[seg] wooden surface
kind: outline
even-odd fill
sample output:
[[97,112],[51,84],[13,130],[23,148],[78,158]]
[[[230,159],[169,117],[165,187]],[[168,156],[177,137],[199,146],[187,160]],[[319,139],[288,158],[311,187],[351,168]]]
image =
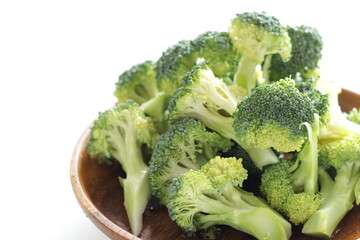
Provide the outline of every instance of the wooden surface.
[[[171,221],[165,208],[157,204],[153,199],[144,214],[144,227],[140,237],[135,237],[130,232],[129,225],[123,203],[123,194],[117,177],[122,174],[120,166],[99,165],[95,159],[90,158],[85,148],[87,142],[89,137],[89,129],[86,130],[79,140],[78,144],[75,149],[71,163],[71,180],[74,191],[80,205],[90,220],[111,239],[133,239],[156,240],[177,240],[186,239],[177,225]],[[360,238],[360,205],[352,209],[345,217],[339,225],[331,239],[335,240],[354,240]],[[354,107],[360,108],[360,95],[344,90],[339,99],[340,104],[343,110],[347,111]],[[238,239],[249,240],[254,238],[248,235],[225,226],[217,239],[227,240]],[[316,238],[302,235],[299,228],[293,228],[292,240],[311,240]]]

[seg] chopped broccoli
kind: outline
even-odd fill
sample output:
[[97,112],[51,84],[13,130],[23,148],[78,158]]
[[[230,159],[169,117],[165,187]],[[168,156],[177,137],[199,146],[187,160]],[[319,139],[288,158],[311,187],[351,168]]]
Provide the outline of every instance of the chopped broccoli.
[[[319,163],[323,168],[319,168],[319,180],[321,189],[320,192],[323,198],[323,201],[319,208],[308,220],[305,224],[302,230],[303,233],[323,238],[329,238],[332,234],[338,224],[345,215],[353,206],[354,202],[360,194],[356,188],[356,184],[359,180],[360,174],[360,134],[351,134],[342,139],[327,143],[321,145],[319,151]],[[335,168],[336,172],[335,178],[333,180],[326,170],[330,168]]]
[[351,121],[357,124],[360,124],[360,108],[356,109],[357,108],[353,108],[349,113],[345,114],[346,118]]
[[289,61],[291,54],[291,42],[285,27],[280,24],[279,20],[274,17],[270,16],[263,12],[245,12],[247,13],[237,14],[236,16],[232,21],[228,31],[233,44],[234,48],[238,50],[242,55],[237,72],[234,78],[236,84],[247,90],[249,95],[251,91],[257,84],[255,74],[256,66],[262,64],[266,55],[279,54],[284,61]]
[[120,75],[118,80],[116,83],[116,89],[114,94],[118,100],[118,103],[126,102],[127,99],[131,99],[140,104],[141,104],[153,98],[158,94],[158,90],[155,77],[156,77],[155,63],[151,61],[146,61],[132,67]]
[[223,137],[217,133],[208,131],[200,121],[189,118],[183,118],[173,123],[167,132],[161,136],[159,140],[156,144],[149,164],[150,170],[150,182],[152,194],[158,198],[162,204],[166,205],[168,199],[170,182],[174,178],[186,172],[190,169],[198,169],[216,155],[220,151],[228,151],[233,144],[230,140]]
[[201,121],[209,128],[219,133],[225,137],[233,140],[243,147],[249,154],[254,163],[260,168],[271,163],[277,162],[278,160],[274,153],[269,149],[258,149],[247,147],[246,149],[236,136],[232,126],[233,122],[232,116],[236,108],[237,102],[226,84],[220,79],[216,78],[210,68],[205,63],[194,67],[191,72],[187,73],[184,78],[184,85],[176,91],[176,92],[169,102],[168,108],[170,121],[183,117],[191,117]]
[[126,178],[119,177],[120,183],[124,190],[124,203],[125,207],[133,234],[137,235],[141,232],[142,226],[142,215],[151,196],[149,180],[149,169],[144,160],[141,149],[143,145],[152,148],[157,140],[158,136],[155,127],[151,118],[145,116],[143,111],[138,104],[131,100],[129,100],[124,103],[118,105],[111,109],[99,114],[98,118],[94,123],[91,129],[91,136],[87,148],[90,155],[97,158],[100,161],[111,158],[116,159],[121,165],[126,174]]
[[302,78],[317,77],[318,63],[322,56],[321,52],[323,44],[321,36],[317,30],[311,27],[307,26],[300,26],[296,27],[288,27],[287,30],[288,34],[291,39],[292,50],[291,51],[291,57],[289,61],[285,62],[279,54],[275,54],[271,56],[271,61],[270,65],[266,70],[269,72],[263,74],[267,76],[264,78],[270,82],[277,81],[284,78],[289,77],[295,77],[299,73]]
[[315,193],[295,192],[292,182],[292,174],[289,170],[294,166],[295,162],[292,160],[281,160],[279,163],[268,166],[265,170],[262,176],[260,188],[261,192],[263,193],[271,207],[287,216],[288,220],[296,225],[304,223],[318,208],[321,202],[321,197]]
[[237,188],[246,176],[246,171],[241,164],[241,159],[232,158],[228,159],[217,157],[210,161],[199,170],[191,170],[172,181],[169,202],[169,212],[171,217],[186,233],[190,234],[203,229],[208,229],[215,225],[227,225],[238,230],[245,232],[259,239],[289,239],[291,235],[291,225],[277,213],[261,200],[250,193]]
[[192,68],[197,62],[199,58],[203,58],[207,60],[210,68],[212,69],[216,76],[224,79],[225,81],[230,82],[234,73],[236,70],[240,56],[238,52],[233,49],[228,33],[222,32],[209,31],[199,35],[198,37],[193,40],[183,40],[168,48],[159,59],[156,64],[157,74],[156,78],[161,90],[166,92],[171,95],[183,84],[183,75],[192,69]]
[[247,96],[238,104],[236,112],[234,114],[234,127],[236,135],[246,146],[265,149],[272,147],[281,152],[299,151],[307,137],[307,133],[306,128],[299,128],[303,122],[314,123],[314,109],[309,98],[305,96],[295,87],[295,83],[290,79],[285,79],[274,83],[261,86],[255,88],[251,95]]

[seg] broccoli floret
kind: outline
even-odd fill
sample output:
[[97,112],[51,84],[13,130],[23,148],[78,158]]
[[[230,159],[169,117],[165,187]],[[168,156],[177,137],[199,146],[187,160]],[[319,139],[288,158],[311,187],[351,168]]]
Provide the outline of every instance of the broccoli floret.
[[360,124],[360,108],[356,109],[357,108],[353,108],[349,113],[345,114],[346,118],[351,121],[357,124]]
[[260,148],[268,148],[272,147],[281,152],[299,151],[307,137],[307,132],[306,128],[301,128],[300,125],[305,122],[314,123],[314,109],[309,98],[305,96],[295,87],[295,83],[290,79],[285,79],[274,83],[261,86],[255,88],[252,94],[240,101],[234,114],[234,127],[236,135],[246,146]]
[[141,104],[153,98],[158,94],[158,90],[156,82],[156,78],[155,63],[151,61],[146,61],[132,67],[120,75],[116,84],[116,89],[114,94],[118,101],[118,103],[124,103],[127,99],[131,99],[140,104]]
[[285,215],[289,220],[291,222],[297,225],[304,223],[318,208],[321,203],[321,197],[316,193],[296,192],[292,180],[292,174],[289,170],[294,166],[295,162],[292,160],[281,160],[279,163],[271,165],[264,170],[261,181],[260,189],[266,198],[271,207]]
[[270,16],[263,12],[245,12],[247,13],[237,14],[236,16],[232,21],[228,31],[234,47],[236,49],[242,54],[237,73],[235,74],[234,81],[237,85],[242,87],[247,90],[249,95],[251,91],[257,84],[255,74],[257,65],[262,64],[266,55],[279,54],[284,61],[289,61],[291,54],[291,42],[285,27],[280,24],[279,20],[274,17]]
[[[323,198],[323,202],[320,207],[309,219],[305,224],[302,230],[303,233],[322,238],[329,238],[332,234],[336,227],[347,212],[351,210],[355,201],[359,195],[356,188],[356,184],[359,180],[360,174],[360,134],[352,134],[342,139],[327,143],[321,145],[319,151],[319,162],[322,168],[319,169],[320,192]],[[331,168],[335,168],[336,172],[334,179],[333,179],[326,170]]]
[[207,60],[210,68],[211,68],[216,76],[224,79],[224,81],[230,82],[238,64],[240,54],[233,49],[228,33],[222,32],[209,31],[202,34],[193,40],[183,40],[172,46],[165,51],[156,63],[157,74],[156,78],[159,85],[160,89],[168,93],[168,95],[172,95],[183,83],[183,77],[186,72],[190,71],[197,62],[199,58],[203,58]]
[[125,207],[133,234],[139,235],[142,228],[142,215],[151,196],[149,180],[149,169],[144,160],[141,149],[143,145],[152,148],[159,137],[151,118],[145,116],[143,111],[138,104],[131,100],[128,101],[104,112],[100,113],[98,118],[94,123],[91,129],[91,134],[87,149],[90,155],[96,158],[100,161],[110,158],[116,159],[121,165],[126,174],[126,178],[119,177],[120,183],[124,190],[124,203]]
[[189,118],[183,118],[173,123],[167,132],[161,136],[159,140],[156,144],[149,164],[150,170],[150,182],[152,194],[158,198],[162,204],[166,204],[168,199],[170,182],[174,178],[186,172],[190,169],[198,169],[216,155],[220,151],[228,151],[233,144],[230,140],[223,137],[217,133],[208,131],[200,121]]
[[225,137],[233,140],[243,147],[249,154],[254,163],[260,168],[265,165],[279,161],[278,160],[274,153],[269,149],[263,149],[245,148],[236,136],[233,127],[232,128],[233,120],[232,115],[236,108],[237,102],[226,84],[220,79],[216,78],[211,70],[205,63],[201,65],[197,65],[188,73],[184,76],[184,85],[178,89],[172,98],[170,99],[168,108],[170,121],[183,117],[191,117],[199,120],[205,124],[209,128],[219,133]]
[[275,54],[271,56],[271,63],[267,70],[268,72],[266,76],[265,71],[264,70],[265,79],[271,82],[277,81],[290,76],[295,77],[299,73],[302,78],[317,77],[318,63],[322,56],[321,52],[323,44],[321,36],[317,30],[311,27],[307,26],[299,26],[297,27],[288,27],[287,30],[288,34],[291,39],[291,43],[292,47],[291,52],[291,57],[289,61],[285,62],[279,54]]
[[190,234],[203,229],[207,229],[215,225],[227,225],[238,230],[245,232],[259,239],[289,239],[291,235],[291,225],[277,213],[269,207],[261,200],[253,195],[242,190],[238,190],[237,186],[241,185],[242,181],[246,176],[246,171],[241,164],[241,159],[230,158],[228,159],[217,157],[210,161],[199,170],[191,170],[172,181],[169,202],[169,212],[171,217],[186,233]]

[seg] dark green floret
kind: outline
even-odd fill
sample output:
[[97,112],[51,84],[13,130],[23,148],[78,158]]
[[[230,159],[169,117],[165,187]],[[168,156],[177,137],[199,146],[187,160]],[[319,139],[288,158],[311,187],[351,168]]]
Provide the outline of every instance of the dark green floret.
[[174,178],[186,172],[191,169],[198,169],[214,157],[221,151],[228,151],[233,144],[230,140],[223,137],[217,133],[208,131],[200,121],[189,118],[183,118],[173,123],[168,131],[160,137],[159,141],[156,144],[149,164],[150,166],[150,181],[152,194],[158,198],[162,204],[166,205],[168,199],[170,182]]
[[251,90],[257,86],[257,80],[255,74],[258,65],[263,63],[266,55],[279,54],[285,62],[291,58],[291,42],[285,27],[282,26],[277,18],[270,16],[263,12],[245,12],[247,13],[237,14],[236,16],[232,21],[228,31],[233,44],[234,48],[238,50],[242,55],[237,72],[234,79],[236,84],[247,90],[247,93],[250,94]]
[[145,116],[143,111],[138,104],[131,100],[129,100],[124,103],[104,112],[100,113],[98,118],[94,123],[91,129],[91,134],[87,149],[90,155],[96,158],[100,161],[111,158],[116,159],[121,165],[126,174],[126,178],[119,177],[120,183],[124,191],[124,203],[125,207],[133,234],[139,235],[142,228],[142,215],[151,196],[149,178],[149,169],[145,162],[141,147],[146,146],[151,149],[159,138],[154,124],[151,118]]
[[132,67],[120,75],[118,80],[116,83],[116,89],[114,94],[118,101],[118,103],[126,102],[127,99],[131,99],[140,104],[141,104],[153,98],[158,94],[158,90],[156,82],[156,75],[155,66],[154,62],[150,61],[146,61]]
[[307,137],[307,129],[299,126],[303,123],[307,122],[311,124],[314,122],[314,109],[309,98],[301,93],[295,86],[295,82],[289,79],[277,81],[278,82],[257,87],[250,95],[246,97],[238,104],[236,112],[234,114],[234,127],[236,135],[246,146],[265,149],[266,148],[272,147],[281,152],[299,151]]
[[254,163],[260,168],[268,164],[279,161],[271,149],[265,149],[245,148],[236,136],[233,127],[233,120],[232,116],[236,108],[237,101],[227,85],[220,79],[216,78],[211,70],[205,63],[201,65],[197,65],[188,73],[184,76],[184,85],[178,89],[172,98],[170,99],[168,108],[170,121],[184,117],[189,117],[197,119],[204,123],[205,126],[217,132],[223,136],[233,140],[243,147],[249,154]]
[[279,81],[277,80],[292,76],[293,78],[299,73],[302,78],[317,77],[318,63],[322,56],[322,50],[323,44],[321,36],[317,30],[311,27],[307,26],[299,26],[297,27],[288,27],[287,31],[291,39],[291,43],[292,47],[290,60],[285,62],[279,54],[272,55],[271,59],[271,63],[267,70],[268,70],[267,77],[270,82]]
[[[355,200],[359,205],[360,199],[359,179],[360,177],[360,134],[350,134],[344,138],[320,145],[319,154],[319,162],[321,166],[319,173],[320,193],[323,198],[323,201],[318,211],[313,214],[305,224],[302,230],[303,233],[322,238],[330,238],[336,227],[346,214],[349,211],[353,208]],[[335,174],[334,178],[330,177],[334,174],[330,169],[335,169]]]
[[237,67],[240,55],[232,46],[231,40],[226,32],[220,32],[210,31],[201,34],[191,41],[187,40],[181,41],[167,49],[161,56],[156,65],[157,74],[156,78],[161,90],[166,92],[171,95],[182,85],[183,77],[186,72],[190,71],[197,62],[199,58],[206,59],[207,63],[217,77],[222,78],[228,83],[232,82],[232,79]]
[[210,161],[199,170],[191,170],[172,181],[169,202],[169,210],[170,216],[187,234],[191,235],[195,232],[208,229],[217,225],[226,225],[249,234],[259,239],[275,239],[273,240],[289,239],[291,235],[291,225],[283,218],[263,201],[251,193],[245,191],[240,188],[243,180],[246,176],[246,171],[241,164],[241,159],[216,157]]

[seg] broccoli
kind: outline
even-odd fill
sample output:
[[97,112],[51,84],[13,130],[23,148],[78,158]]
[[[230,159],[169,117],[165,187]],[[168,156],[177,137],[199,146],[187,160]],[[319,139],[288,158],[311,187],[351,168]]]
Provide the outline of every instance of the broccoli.
[[274,83],[261,86],[255,88],[251,95],[249,95],[240,101],[234,114],[234,127],[236,135],[246,146],[261,148],[268,148],[272,147],[279,151],[285,152],[298,151],[300,150],[307,136],[306,128],[299,127],[303,122],[314,123],[314,109],[309,98],[305,96],[295,87],[295,83],[290,79],[285,79]]
[[191,234],[200,230],[205,230],[216,225],[226,225],[249,234],[259,239],[289,239],[291,235],[291,225],[263,201],[255,196],[239,188],[247,174],[241,163],[241,159],[216,157],[212,159],[199,170],[191,170],[172,181],[169,202],[169,212],[171,217],[186,233]]
[[289,61],[284,62],[281,55],[277,54],[270,56],[271,62],[268,67],[264,66],[264,78],[270,82],[274,82],[287,77],[295,77],[299,73],[302,78],[317,77],[318,63],[322,56],[321,52],[323,44],[321,36],[317,30],[311,27],[307,26],[299,26],[295,27],[288,27],[287,30],[288,34],[291,39],[291,43],[292,47],[291,52],[291,57]]
[[230,140],[223,137],[217,133],[208,131],[200,121],[189,118],[183,118],[173,123],[167,132],[161,136],[159,140],[156,144],[149,164],[150,170],[150,182],[152,194],[158,198],[162,204],[166,205],[169,193],[169,187],[172,179],[186,172],[190,169],[198,169],[216,155],[220,151],[228,151],[233,144]]
[[172,95],[182,84],[184,74],[192,69],[192,68],[197,62],[198,58],[205,58],[208,62],[210,68],[214,71],[215,75],[223,79],[228,82],[230,82],[237,67],[240,56],[233,48],[227,32],[220,32],[210,31],[199,35],[198,37],[192,40],[183,40],[168,48],[159,59],[156,64],[157,73],[156,78],[160,89],[168,93],[168,95]]
[[153,118],[157,127],[160,132],[164,132],[167,128],[166,124],[164,122],[164,112],[166,108],[168,97],[165,93],[160,91],[157,86],[156,77],[155,63],[151,61],[145,61],[145,62],[135,65],[120,75],[118,80],[114,94],[118,101],[118,103],[123,103],[127,101],[125,100],[131,99],[141,105],[145,112],[147,114]]
[[155,63],[151,61],[145,61],[145,62],[135,65],[128,70],[122,73],[116,83],[116,89],[114,94],[118,101],[118,103],[126,102],[127,99],[131,99],[140,104],[141,104],[155,97],[159,92],[157,87],[156,78]]
[[356,109],[357,108],[353,108],[349,113],[345,114],[346,118],[351,121],[357,124],[360,124],[360,108]]
[[158,135],[153,122],[151,118],[145,116],[143,111],[138,104],[131,100],[129,100],[124,103],[119,104],[113,108],[101,113],[91,128],[91,134],[87,149],[90,155],[101,161],[105,159],[113,158],[117,160],[126,174],[126,178],[119,177],[120,183],[124,190],[124,203],[125,207],[133,234],[139,235],[142,228],[142,215],[151,196],[149,178],[149,169],[142,154],[142,145],[152,149],[159,136]]
[[205,124],[205,126],[219,133],[225,137],[233,140],[244,148],[249,154],[254,163],[260,168],[268,164],[279,161],[271,149],[258,149],[247,147],[246,149],[236,136],[232,126],[233,122],[232,116],[237,106],[237,101],[228,87],[221,79],[216,78],[210,68],[205,64],[200,65],[197,65],[189,72],[184,76],[184,85],[176,91],[173,97],[169,100],[168,111],[169,120],[172,121],[184,117],[191,117],[199,120]]
[[291,56],[291,42],[285,27],[280,24],[279,20],[274,17],[270,16],[263,12],[245,12],[247,13],[237,14],[236,16],[232,21],[228,31],[235,50],[236,48],[242,55],[237,71],[234,77],[234,82],[239,86],[247,90],[248,95],[257,84],[255,74],[257,65],[262,64],[266,55],[279,54],[284,61],[288,61]]
[[[329,238],[332,234],[338,224],[345,215],[353,206],[354,201],[358,199],[359,193],[356,184],[359,180],[360,174],[360,134],[351,134],[341,139],[333,141],[321,145],[319,151],[319,162],[321,167],[319,170],[319,180],[321,189],[320,192],[323,198],[323,201],[319,208],[308,220],[304,225],[302,232],[311,235],[322,238]],[[335,168],[336,172],[334,179],[329,175],[331,168]]]
[[267,200],[267,201],[271,207],[285,215],[293,224],[298,225],[304,223],[319,207],[321,203],[321,199],[320,195],[316,193],[296,192],[292,182],[292,174],[289,170],[295,165],[295,161],[291,160],[281,160],[279,163],[268,166],[263,173],[261,180],[260,190]]

